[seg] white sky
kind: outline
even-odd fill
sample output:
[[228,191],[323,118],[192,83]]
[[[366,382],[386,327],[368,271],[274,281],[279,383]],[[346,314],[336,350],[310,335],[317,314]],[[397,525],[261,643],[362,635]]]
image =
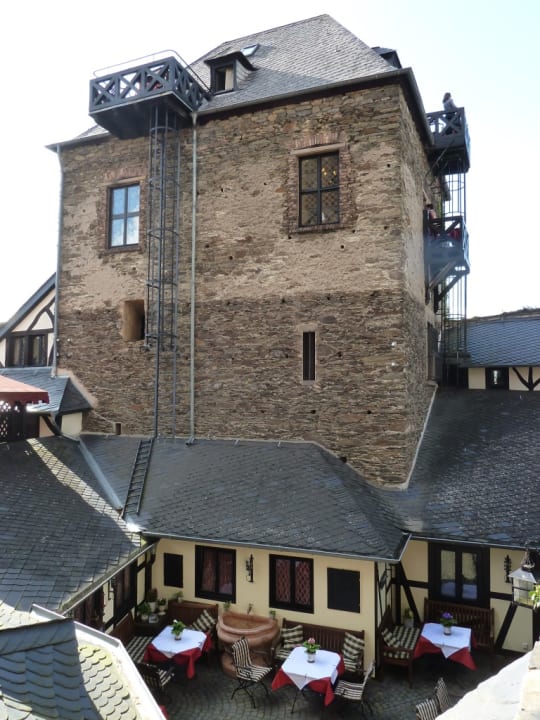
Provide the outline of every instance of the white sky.
[[538,53],[540,34],[540,1],[531,0],[457,0],[447,3],[424,0],[334,0],[325,3],[302,0],[276,0],[267,4],[232,0],[228,3],[132,0],[95,0],[85,4],[64,0],[31,0],[25,3],[10,3],[9,22],[3,21],[0,37],[0,62],[4,68],[0,122],[0,137],[3,171],[0,300],[0,321],[7,320],[56,269],[57,227],[60,193],[60,175],[56,155],[45,146],[72,138],[93,125],[88,115],[88,85],[96,70],[165,50],[173,50],[190,63],[222,42],[326,12],[369,45],[397,49],[403,67],[412,67],[427,111],[440,110],[443,92],[451,91],[457,105],[465,108],[471,139],[471,169],[467,176],[467,224],[470,236],[471,273],[468,280],[468,315],[486,315],[528,307],[540,307],[540,241],[538,223],[534,220],[537,196],[534,177],[540,163]]

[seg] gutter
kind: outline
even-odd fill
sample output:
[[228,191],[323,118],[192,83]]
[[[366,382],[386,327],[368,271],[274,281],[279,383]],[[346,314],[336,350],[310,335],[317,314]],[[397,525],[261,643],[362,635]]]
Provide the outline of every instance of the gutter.
[[[396,564],[400,562],[402,557],[410,535],[407,533],[402,543],[397,557],[385,557],[369,555],[363,555],[351,553],[345,553],[331,550],[325,551],[306,548],[245,542],[233,541],[235,540],[207,538],[199,536],[182,536],[172,533],[159,532],[159,539],[166,539],[186,542],[203,543],[209,545],[249,548],[255,550],[274,551],[292,553],[302,553],[307,555],[311,555],[377,562],[384,562],[390,564]],[[153,538],[157,538],[156,534],[147,532]]]
[[56,147],[60,168],[60,192],[58,216],[58,230],[57,253],[55,288],[55,302],[54,321],[53,344],[53,355],[51,371],[51,377],[56,377],[58,364],[57,362],[58,336],[59,298],[59,285],[61,262],[61,255],[63,231],[63,215],[64,193],[64,173],[63,160],[60,146],[58,143]]
[[189,372],[190,376],[189,383],[189,431],[190,441],[193,442],[195,435],[195,308],[196,296],[195,292],[196,284],[196,251],[197,229],[197,146],[197,112],[192,112],[192,125],[193,129],[192,140],[192,200],[191,245],[191,268],[190,291],[190,367]]

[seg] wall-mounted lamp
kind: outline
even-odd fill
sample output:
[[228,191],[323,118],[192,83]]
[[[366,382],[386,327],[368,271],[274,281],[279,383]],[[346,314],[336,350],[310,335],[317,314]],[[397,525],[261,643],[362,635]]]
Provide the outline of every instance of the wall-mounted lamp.
[[511,582],[510,573],[512,570],[512,565],[511,558],[507,554],[503,562],[505,580],[506,584]]
[[248,559],[247,558],[245,562],[246,574],[246,578],[248,582],[253,583],[254,579],[253,578],[253,555],[251,554]]
[[534,604],[531,594],[536,585],[540,584],[540,571],[537,566],[538,554],[526,548],[525,553],[519,568],[508,574],[512,582],[512,594],[514,603],[527,607],[532,608]]

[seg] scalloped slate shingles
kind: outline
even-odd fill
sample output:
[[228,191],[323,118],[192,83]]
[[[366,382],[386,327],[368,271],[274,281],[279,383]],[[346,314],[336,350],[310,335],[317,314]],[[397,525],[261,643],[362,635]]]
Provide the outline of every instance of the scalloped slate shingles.
[[41,720],[45,718],[67,720],[144,720],[160,715],[141,697],[136,695],[115,657],[108,649],[92,642],[88,632],[82,631],[79,636],[76,631],[76,625],[72,620],[64,619],[58,621],[34,622],[31,615],[26,619],[30,624],[3,630],[0,634],[0,717],[9,720]]
[[[381,492],[367,484],[354,470],[321,447],[312,443],[219,440],[199,440],[188,446],[185,440],[155,440],[139,517],[134,519],[150,534],[279,548],[318,553],[396,559],[404,536],[381,511],[378,498]],[[131,438],[94,436],[82,437],[102,473],[125,501],[126,473],[131,470],[137,447]]]

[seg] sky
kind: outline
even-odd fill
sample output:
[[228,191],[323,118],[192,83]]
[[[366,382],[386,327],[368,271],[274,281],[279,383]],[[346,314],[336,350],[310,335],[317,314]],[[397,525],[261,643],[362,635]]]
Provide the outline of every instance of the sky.
[[73,138],[94,124],[88,114],[89,80],[100,70],[170,49],[191,63],[224,41],[327,13],[368,45],[396,49],[403,67],[412,67],[426,111],[441,110],[443,92],[450,91],[458,107],[464,107],[471,137],[471,165],[466,181],[471,270],[467,283],[467,315],[471,317],[540,306],[540,235],[534,209],[538,200],[536,169],[540,166],[538,52],[540,33],[540,1],[532,0],[455,0],[451,4],[429,0],[335,0],[325,2],[278,0],[266,4],[232,0],[228,3],[205,2],[97,0],[84,4],[63,0],[33,0],[10,5],[10,17],[0,32],[0,62],[4,68],[3,99],[0,115],[0,138],[3,169],[0,280],[0,321],[8,320],[56,269],[60,199],[60,173],[57,157],[47,146]]

